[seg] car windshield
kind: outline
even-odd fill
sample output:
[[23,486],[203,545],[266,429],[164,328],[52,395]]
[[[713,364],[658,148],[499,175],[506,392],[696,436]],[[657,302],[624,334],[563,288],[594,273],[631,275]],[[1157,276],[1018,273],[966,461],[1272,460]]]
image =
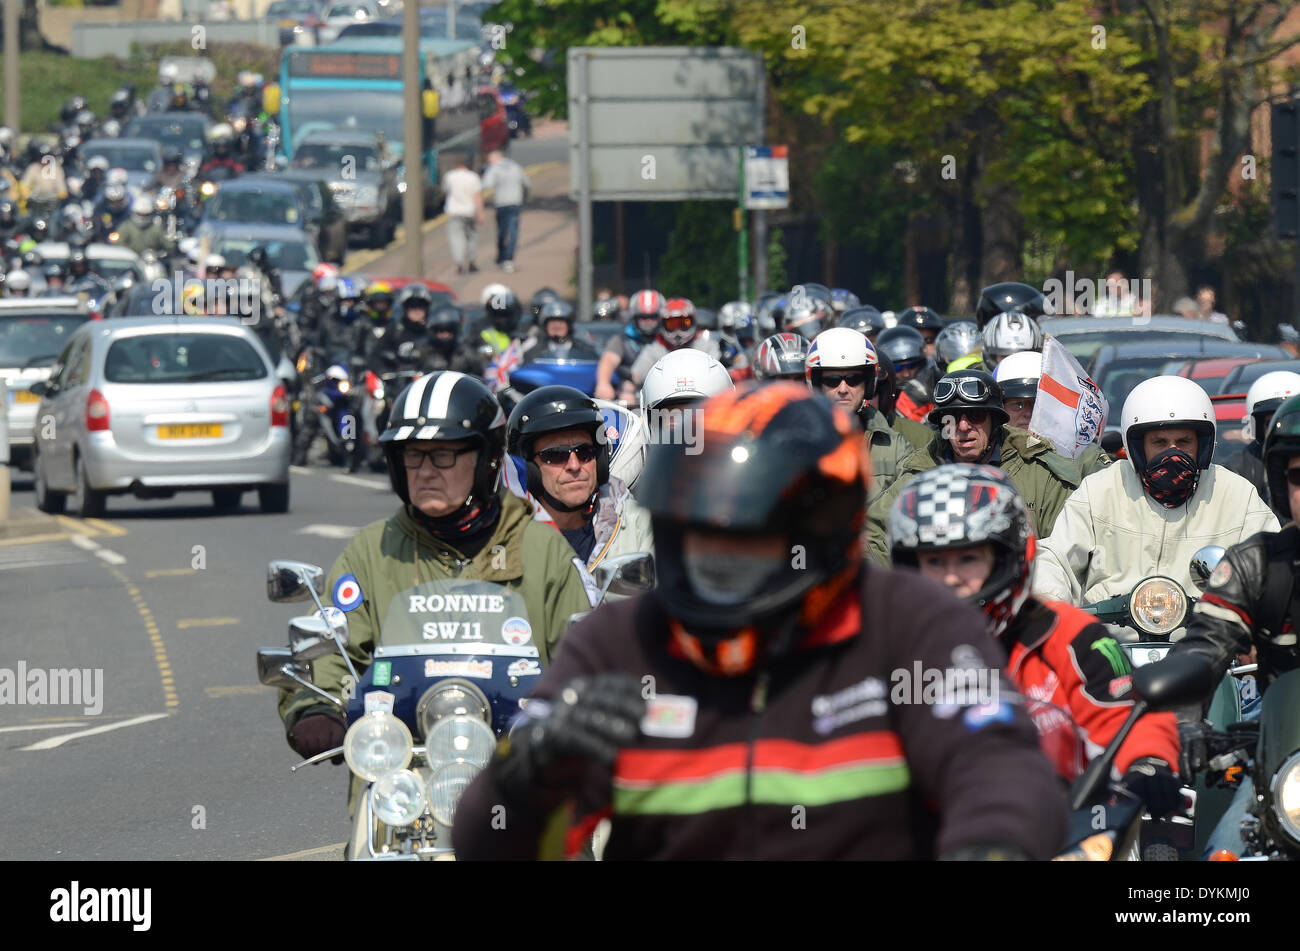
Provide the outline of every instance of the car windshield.
[[102,258],[90,260],[91,268],[107,280],[111,282],[125,273],[132,273],[138,278],[143,278],[142,273],[138,270],[135,262],[124,259],[111,259]]
[[127,337],[113,342],[105,358],[105,380],[114,383],[165,383],[219,381],[246,381],[265,378],[268,372],[263,360],[247,341],[224,333],[164,333]]
[[180,119],[164,118],[166,119],[139,119],[130,124],[124,132],[124,136],[153,139],[167,146],[185,151],[202,151],[205,144],[205,122],[200,118],[194,121],[188,121]]
[[344,97],[335,90],[315,89],[295,90],[287,104],[290,120],[290,129],[301,129],[309,123],[318,123],[320,127],[334,127],[351,132],[382,133],[392,151],[400,155],[403,141],[403,98],[401,90],[348,90]]
[[87,160],[94,157],[103,157],[111,168],[122,168],[128,171],[153,172],[159,167],[158,156],[154,150],[144,147],[118,146],[99,146],[82,151],[82,157]]
[[1210,335],[1173,331],[1126,330],[1115,328],[1103,331],[1063,334],[1056,338],[1079,362],[1085,368],[1104,344],[1125,343],[1151,343],[1168,344],[1205,339],[1216,340],[1224,339]]
[[318,5],[312,0],[277,0],[268,7],[267,18],[285,16],[291,14],[299,14],[314,13]]
[[333,145],[325,143],[313,142],[300,145],[294,152],[293,167],[337,170],[339,174],[346,174],[350,164],[353,170],[376,170],[381,167],[377,151],[372,147],[356,145]]
[[330,6],[326,15],[328,17],[353,17],[360,13],[363,16],[371,16],[371,10],[365,5],[354,3],[340,3]]
[[298,241],[265,241],[228,239],[218,243],[215,250],[224,257],[230,267],[240,267],[246,263],[249,251],[258,246],[265,248],[271,264],[279,270],[313,270],[320,262],[314,247],[310,243]]
[[[420,14],[420,31],[422,36],[433,38],[447,38],[447,19],[445,9],[421,9]],[[456,23],[456,40],[478,40],[482,38],[482,25],[479,19],[466,15],[463,9],[458,12]]]
[[204,212],[204,218],[211,221],[262,224],[281,224],[298,225],[300,214],[295,196],[290,191],[269,191],[242,189],[220,189],[208,202]]
[[1252,364],[1248,364],[1230,371],[1220,388],[1220,392],[1225,393],[1233,392],[1245,394],[1253,383],[1266,373],[1280,371],[1300,372],[1300,361],[1292,360],[1264,360]]
[[0,367],[23,368],[30,360],[32,366],[47,366],[52,364],[65,345],[71,333],[88,320],[88,315],[72,314],[0,314]]

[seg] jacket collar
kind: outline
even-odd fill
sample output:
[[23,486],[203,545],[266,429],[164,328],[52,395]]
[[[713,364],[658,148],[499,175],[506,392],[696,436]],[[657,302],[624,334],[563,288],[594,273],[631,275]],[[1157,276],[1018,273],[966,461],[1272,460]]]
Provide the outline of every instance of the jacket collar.
[[414,541],[416,548],[416,568],[418,584],[418,568],[421,552],[426,550],[449,571],[457,572],[466,565],[470,566],[474,577],[483,580],[503,583],[519,579],[523,575],[522,537],[521,526],[531,515],[531,507],[523,500],[503,489],[498,495],[501,509],[497,524],[487,544],[474,558],[469,560],[453,546],[435,536],[417,522],[404,505],[398,511],[396,519],[399,529]]

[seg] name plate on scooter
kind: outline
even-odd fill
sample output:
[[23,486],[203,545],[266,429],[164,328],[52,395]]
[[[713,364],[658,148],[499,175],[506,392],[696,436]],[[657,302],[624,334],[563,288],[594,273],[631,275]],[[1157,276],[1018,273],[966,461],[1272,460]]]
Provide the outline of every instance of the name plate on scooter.
[[497,654],[522,657],[538,657],[538,652],[522,595],[502,585],[481,580],[445,579],[423,583],[404,590],[392,598],[385,618],[381,638],[383,653],[390,655],[397,653]]

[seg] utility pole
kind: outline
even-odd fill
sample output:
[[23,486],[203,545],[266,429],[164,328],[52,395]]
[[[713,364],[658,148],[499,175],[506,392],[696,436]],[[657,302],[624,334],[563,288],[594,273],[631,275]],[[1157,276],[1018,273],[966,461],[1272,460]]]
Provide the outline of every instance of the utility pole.
[[406,188],[403,203],[403,216],[407,272],[413,276],[423,276],[424,269],[422,249],[424,189],[423,92],[420,81],[420,37],[419,0],[406,0],[403,15],[403,45],[404,135],[403,156]]
[[4,0],[4,45],[5,123],[17,136],[21,130],[20,63],[21,0]]
[[590,315],[593,304],[593,286],[592,210],[590,149],[591,143],[590,110],[590,52],[584,51],[578,53],[579,61],[577,69],[578,87],[578,117],[580,133],[578,163],[579,199],[578,222],[580,241],[578,269],[578,315]]

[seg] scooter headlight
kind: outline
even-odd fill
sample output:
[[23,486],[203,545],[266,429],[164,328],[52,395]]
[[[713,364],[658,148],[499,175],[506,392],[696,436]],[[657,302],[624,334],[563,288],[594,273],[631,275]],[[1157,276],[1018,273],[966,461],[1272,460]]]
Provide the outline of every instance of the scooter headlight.
[[1273,808],[1283,829],[1294,840],[1300,843],[1300,753],[1296,753],[1287,760],[1274,776],[1272,787]]
[[376,816],[386,825],[396,828],[411,826],[423,814],[426,800],[424,783],[418,774],[408,769],[402,769],[383,774],[373,784],[370,791],[372,807]]
[[427,797],[430,809],[436,821],[447,826],[452,826],[459,798],[491,759],[496,743],[492,729],[480,718],[464,715],[451,715],[443,718],[434,724],[426,743],[427,756],[432,772],[427,788]]
[[386,773],[407,768],[412,757],[413,743],[409,729],[397,718],[383,710],[376,710],[360,718],[348,730],[343,743],[345,759],[351,771],[366,781],[375,782]]
[[1182,623],[1187,607],[1187,597],[1179,585],[1170,579],[1162,577],[1153,577],[1142,582],[1133,590],[1130,600],[1130,612],[1137,627],[1144,632],[1155,635],[1168,635]]
[[448,679],[431,686],[421,697],[417,704],[416,719],[423,737],[430,739],[434,725],[448,716],[468,716],[480,719],[486,724],[490,723],[491,707],[482,690],[473,684],[461,679]]

